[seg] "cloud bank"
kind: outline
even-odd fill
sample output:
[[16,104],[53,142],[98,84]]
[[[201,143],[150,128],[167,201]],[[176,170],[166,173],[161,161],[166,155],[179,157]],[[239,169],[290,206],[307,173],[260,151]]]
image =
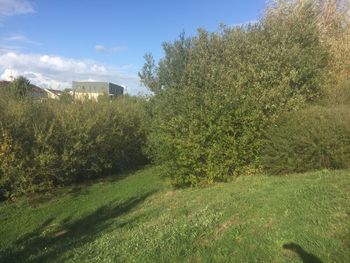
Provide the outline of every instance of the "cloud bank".
[[80,60],[44,54],[27,54],[16,52],[7,52],[0,55],[0,79],[10,80],[20,75],[27,77],[31,82],[42,87],[48,87],[56,89],[60,89],[71,88],[71,83],[73,80],[78,81],[107,81],[126,86],[128,94],[146,93],[146,89],[140,86],[138,75],[128,73],[123,66],[120,68],[96,62],[92,60]]
[[40,42],[34,41],[30,39],[26,36],[22,34],[11,34],[6,36],[0,37],[0,48],[3,42],[4,43],[10,44],[17,43],[25,44],[38,45],[36,46],[42,45]]

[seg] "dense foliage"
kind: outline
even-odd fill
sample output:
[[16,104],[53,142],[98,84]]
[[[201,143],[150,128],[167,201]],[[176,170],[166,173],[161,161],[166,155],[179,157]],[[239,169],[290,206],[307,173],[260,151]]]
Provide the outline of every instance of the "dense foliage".
[[183,32],[173,43],[163,43],[164,56],[157,64],[150,53],[145,55],[146,63],[139,74],[141,81],[154,94],[147,100],[125,96],[112,101],[107,98],[100,98],[99,102],[86,101],[82,103],[74,102],[68,92],[63,94],[60,101],[36,101],[31,98],[30,83],[24,78],[16,79],[9,90],[2,89],[0,96],[0,197],[8,197],[81,181],[90,178],[95,178],[107,173],[120,171],[145,163],[146,156],[166,167],[165,173],[176,186],[205,184],[222,181],[244,173],[253,173],[263,168],[274,173],[297,172],[325,168],[340,168],[349,167],[349,127],[350,89],[348,77],[350,73],[350,41],[349,0],[275,0],[269,2],[264,15],[258,23],[234,27],[221,26],[216,32],[210,33],[203,29],[198,30],[197,36],[187,37]]
[[324,28],[319,22],[323,14],[323,6],[313,1],[276,1],[269,5],[265,15],[260,22],[252,25],[230,28],[224,26],[218,31],[212,34],[200,29],[197,36],[187,39],[182,33],[177,41],[164,44],[165,55],[157,65],[149,53],[146,57],[146,63],[140,75],[142,82],[152,90],[155,95],[151,102],[150,112],[152,119],[150,135],[150,151],[155,161],[167,163],[168,173],[175,185],[193,185],[225,180],[240,173],[261,167],[262,150],[265,146],[266,131],[283,114],[301,109],[308,105],[320,102],[328,93],[330,83],[334,76],[331,72],[334,54],[330,51]]
[[138,166],[145,162],[143,151],[146,139],[144,123],[144,102],[140,99],[128,97],[118,98],[111,101],[106,99],[95,102],[74,103],[65,97],[63,101],[55,101],[51,100],[43,101],[34,100],[29,96],[19,100],[13,93],[2,91],[0,102],[0,196],[7,197],[38,191],[61,185],[65,185],[82,181],[91,178],[95,178],[111,172],[118,172]]
[[317,169],[342,169],[350,167],[350,107],[344,105],[335,107],[312,107],[296,112],[286,114],[269,130],[263,156],[263,162],[267,170],[272,173],[279,174],[283,174],[295,172],[304,172]]

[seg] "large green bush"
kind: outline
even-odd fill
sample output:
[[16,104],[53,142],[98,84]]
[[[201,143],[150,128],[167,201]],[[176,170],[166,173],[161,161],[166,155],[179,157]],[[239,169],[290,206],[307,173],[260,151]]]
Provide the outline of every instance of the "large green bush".
[[146,141],[144,102],[142,99],[127,97],[127,96],[113,100],[102,99],[97,102],[74,103],[68,100],[60,101],[49,100],[40,102],[29,97],[20,99],[10,93],[2,92],[0,104],[0,196],[7,197],[35,192],[61,185],[65,185],[104,175],[110,173],[115,173],[144,164],[146,160],[143,152]]
[[324,169],[341,169],[350,167],[350,107],[344,105],[327,107],[315,106],[296,112],[283,115],[277,122],[267,133],[267,142],[263,152],[263,164],[267,171],[276,174],[282,174],[294,172],[303,172],[311,170]]
[[183,34],[173,43],[164,44],[165,57],[156,65],[149,55],[140,76],[144,84],[149,86],[155,94],[151,101],[150,114],[152,118],[150,134],[150,150],[155,160],[167,164],[168,169],[167,174],[172,178],[175,185],[193,185],[225,180],[247,169],[259,168],[264,132],[282,112],[296,110],[319,99],[324,91],[324,81],[327,75],[328,49],[321,40],[318,28],[314,22],[313,9],[305,8],[301,17],[288,23],[282,19],[264,20],[260,23],[248,26],[231,28],[223,27],[218,32],[210,33],[200,29],[197,36],[186,39]]

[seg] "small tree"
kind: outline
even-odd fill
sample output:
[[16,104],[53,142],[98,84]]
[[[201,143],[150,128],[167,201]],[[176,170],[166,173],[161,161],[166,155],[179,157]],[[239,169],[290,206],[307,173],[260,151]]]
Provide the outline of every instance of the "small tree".
[[151,91],[156,94],[161,90],[158,79],[157,75],[158,73],[158,69],[156,65],[153,57],[152,54],[148,53],[144,55],[145,63],[142,69],[142,71],[138,73],[140,79],[142,84],[148,88]]
[[30,81],[26,78],[22,76],[19,76],[12,82],[10,88],[15,97],[19,98],[23,98],[29,96],[31,91],[31,86]]

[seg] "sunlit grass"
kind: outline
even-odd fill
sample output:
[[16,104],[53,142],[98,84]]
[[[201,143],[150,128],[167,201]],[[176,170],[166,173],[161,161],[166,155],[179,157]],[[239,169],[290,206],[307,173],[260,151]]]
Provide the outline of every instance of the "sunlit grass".
[[239,178],[233,182],[204,188],[173,189],[159,178],[162,172],[162,167],[151,167],[114,181],[102,181],[89,186],[82,186],[75,188],[63,189],[47,200],[19,200],[14,203],[0,203],[0,262],[61,262],[65,261],[84,262],[295,262],[308,260],[312,262],[350,262],[350,247],[350,183],[348,171],[325,171],[282,177],[252,176]]

